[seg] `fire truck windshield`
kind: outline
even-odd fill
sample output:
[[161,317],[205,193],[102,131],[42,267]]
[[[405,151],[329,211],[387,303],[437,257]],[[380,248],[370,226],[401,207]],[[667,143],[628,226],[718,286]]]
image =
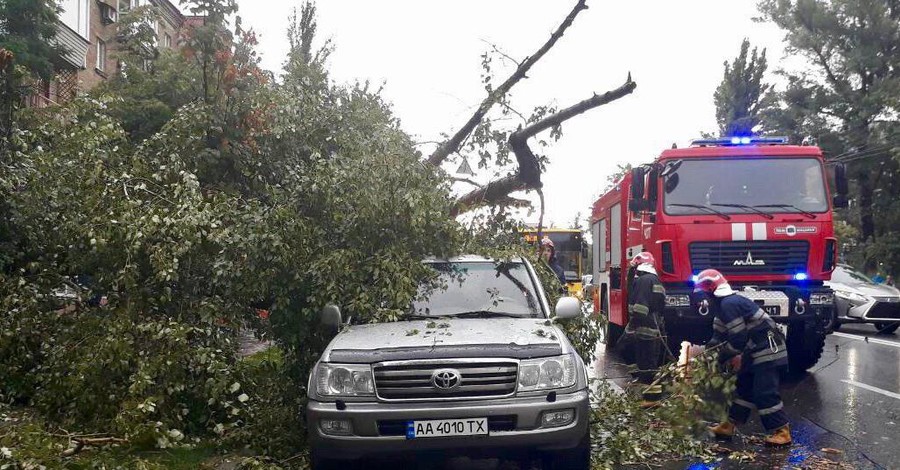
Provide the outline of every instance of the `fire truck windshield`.
[[757,214],[764,217],[769,213],[791,213],[810,214],[827,212],[828,208],[822,165],[819,160],[812,158],[769,158],[731,159],[685,159],[677,171],[666,176],[663,183],[665,213],[671,215],[697,215],[711,213],[704,208],[714,208],[719,212],[731,214]]

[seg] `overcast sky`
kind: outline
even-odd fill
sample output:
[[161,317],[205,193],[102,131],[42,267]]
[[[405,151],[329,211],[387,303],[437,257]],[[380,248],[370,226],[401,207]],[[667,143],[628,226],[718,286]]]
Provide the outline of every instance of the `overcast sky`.
[[[548,102],[564,107],[622,84],[629,70],[638,85],[635,93],[609,105],[591,111],[564,124],[564,137],[546,152],[552,160],[544,179],[548,221],[567,226],[579,211],[584,217],[617,163],[647,163],[675,142],[682,147],[702,132],[716,129],[712,93],[722,78],[723,62],[736,56],[743,38],[769,50],[770,72],[783,61],[782,33],[771,25],[754,23],[755,0],[606,1],[588,0],[589,10],[583,11],[559,43],[514,90],[514,106],[523,111]],[[575,0],[460,0],[439,2],[418,0],[318,0],[319,36],[332,38],[336,49],[330,60],[331,75],[338,83],[365,80],[385,84],[384,97],[393,104],[405,130],[421,141],[437,140],[440,133],[458,129],[482,99],[480,55],[488,49],[485,41],[496,44],[514,58],[522,59],[540,47],[573,6]],[[280,70],[287,48],[285,33],[290,12],[301,0],[239,0],[243,21],[260,33],[260,49],[265,69]]]

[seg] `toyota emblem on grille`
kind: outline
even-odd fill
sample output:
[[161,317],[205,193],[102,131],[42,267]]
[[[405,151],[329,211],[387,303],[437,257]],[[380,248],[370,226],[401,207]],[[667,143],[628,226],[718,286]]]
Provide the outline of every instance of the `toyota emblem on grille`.
[[452,369],[441,369],[436,371],[432,375],[432,382],[435,388],[442,391],[450,391],[460,386],[461,378],[459,371]]

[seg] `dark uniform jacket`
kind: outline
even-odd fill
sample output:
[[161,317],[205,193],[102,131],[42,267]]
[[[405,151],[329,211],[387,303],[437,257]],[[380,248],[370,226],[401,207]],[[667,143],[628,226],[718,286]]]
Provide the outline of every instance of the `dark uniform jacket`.
[[787,352],[784,337],[773,320],[753,301],[737,294],[732,294],[721,299],[719,308],[715,315],[713,326],[715,331],[707,347],[715,347],[721,345],[719,360],[723,363],[740,354],[744,354],[744,366],[768,364],[777,365],[787,365]]
[[629,313],[632,315],[648,315],[651,313],[662,314],[665,306],[665,289],[656,274],[638,271],[632,283],[629,295]]

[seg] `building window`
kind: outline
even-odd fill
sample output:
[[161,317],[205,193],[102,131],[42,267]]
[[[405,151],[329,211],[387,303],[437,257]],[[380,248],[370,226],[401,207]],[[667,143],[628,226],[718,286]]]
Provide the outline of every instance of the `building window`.
[[169,34],[165,34],[165,41],[164,43],[166,48],[171,48],[172,46],[172,38]]
[[96,69],[101,72],[106,72],[105,67],[107,59],[107,49],[106,42],[98,38],[97,39],[97,50],[96,65]]
[[102,22],[106,25],[111,24],[116,22],[118,18],[116,9],[109,5],[105,3],[99,3],[101,18]]
[[60,19],[65,25],[86,39],[89,37],[90,27],[90,6],[91,0],[62,0],[59,4],[61,8]]

